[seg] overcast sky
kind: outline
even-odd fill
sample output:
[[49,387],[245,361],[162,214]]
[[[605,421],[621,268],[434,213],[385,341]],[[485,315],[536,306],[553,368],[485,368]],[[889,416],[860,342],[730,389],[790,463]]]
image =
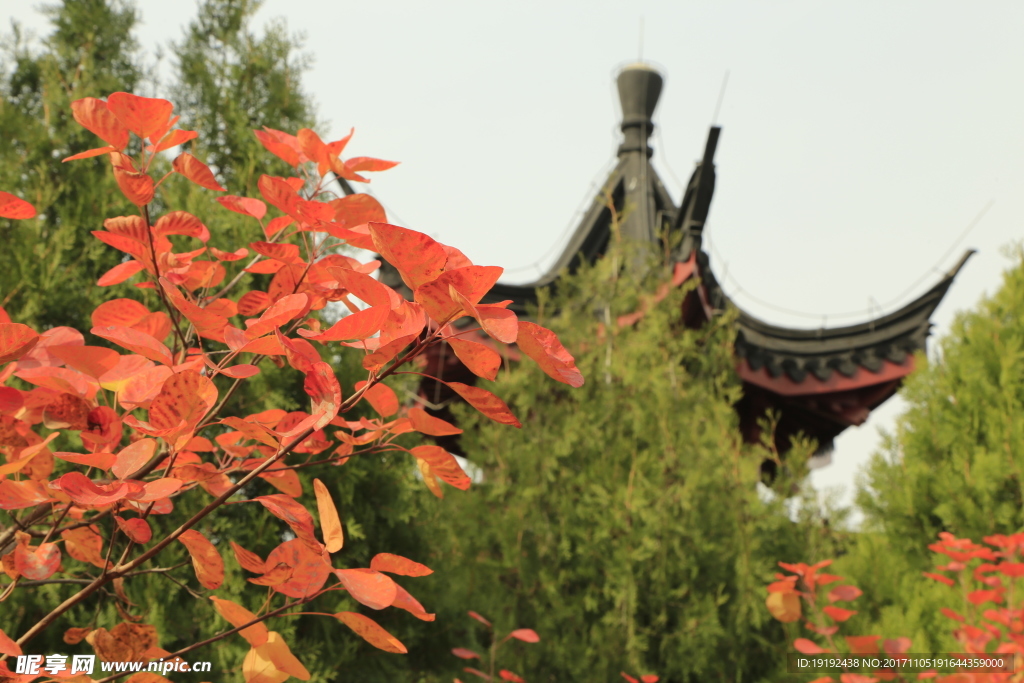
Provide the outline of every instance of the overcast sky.
[[[1017,2],[698,2],[666,1],[373,2],[268,0],[256,23],[283,16],[316,61],[304,82],[333,138],[356,126],[351,153],[400,160],[403,165],[376,177],[370,188],[387,205],[392,220],[459,247],[476,263],[503,265],[508,281],[529,281],[553,261],[614,159],[619,112],[612,82],[617,69],[641,56],[659,68],[667,80],[655,119],[654,164],[676,200],[703,147],[726,71],[728,82],[718,120],[723,129],[717,156],[717,185],[706,232],[712,246],[712,265],[732,298],[747,311],[773,323],[805,327],[854,323],[867,319],[869,304],[888,312],[928,289],[968,246],[978,250],[935,315],[936,334],[944,334],[955,314],[995,288],[1007,263],[999,248],[1024,236],[1024,4]],[[901,407],[894,398],[863,427],[849,430],[837,442],[833,465],[813,474],[818,487],[846,487],[878,444],[878,428],[890,428]],[[142,0],[139,39],[149,51],[180,37],[194,3]],[[43,34],[48,29],[29,1],[0,0],[1,11]],[[991,208],[956,249],[950,250],[975,217],[992,201]]]

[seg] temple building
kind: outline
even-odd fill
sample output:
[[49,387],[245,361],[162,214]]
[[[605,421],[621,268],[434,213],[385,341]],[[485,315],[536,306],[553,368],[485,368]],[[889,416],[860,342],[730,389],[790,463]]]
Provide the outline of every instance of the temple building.
[[[816,329],[796,329],[769,324],[737,308],[717,282],[702,240],[715,189],[715,152],[722,129],[710,127],[703,156],[693,173],[680,204],[675,204],[651,163],[653,151],[648,142],[654,127],[652,120],[664,81],[658,72],[641,63],[624,69],[616,78],[622,111],[622,142],[618,149],[618,162],[604,184],[602,195],[594,198],[563,251],[545,274],[527,285],[497,284],[484,302],[512,299],[514,311],[523,315],[541,287],[557,287],[559,275],[602,257],[610,243],[613,216],[604,193],[610,193],[623,238],[661,249],[664,227],[681,234],[680,246],[675,253],[675,286],[696,277],[699,285],[686,297],[680,315],[687,326],[698,327],[729,308],[738,309],[738,329],[735,343],[736,367],[743,386],[743,398],[735,405],[744,441],[760,441],[759,420],[771,409],[780,415],[774,439],[780,452],[788,450],[791,438],[801,432],[819,442],[819,453],[830,453],[834,438],[849,427],[863,424],[871,411],[893,396],[914,366],[914,352],[925,349],[931,317],[971,252],[967,253],[932,289],[894,312],[860,324]],[[472,382],[475,378],[443,347],[430,360],[438,377]],[[420,393],[427,402],[441,404],[452,398],[441,384],[425,381]],[[443,444],[455,453],[458,443]]]

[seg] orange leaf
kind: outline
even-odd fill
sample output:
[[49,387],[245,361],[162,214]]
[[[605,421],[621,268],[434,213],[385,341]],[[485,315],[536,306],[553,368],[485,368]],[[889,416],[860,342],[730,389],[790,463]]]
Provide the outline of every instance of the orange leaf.
[[511,632],[508,637],[514,638],[527,643],[536,643],[540,641],[539,635],[532,629],[525,628],[523,629],[517,629]]
[[[148,174],[131,170],[128,166],[120,165],[116,161],[112,167],[115,180],[122,192],[129,201],[139,207],[149,204],[153,199],[155,192],[155,185],[153,180]],[[119,153],[113,152],[112,157]]]
[[268,132],[257,130],[253,130],[254,134],[263,146],[269,151],[293,167],[297,167],[300,163],[300,159],[298,151],[290,146],[280,141],[272,132]]
[[457,382],[447,382],[446,384],[477,410],[494,421],[520,428],[522,423],[513,415],[506,404],[500,398],[485,390]]
[[288,677],[293,676],[302,680],[310,679],[310,674],[301,663],[291,652],[288,646],[278,632],[268,631],[266,642],[250,650],[243,662],[243,673],[246,683],[283,683]]
[[284,583],[290,579],[294,571],[292,567],[284,563],[280,563],[259,577],[247,579],[255,585],[266,586],[275,586]]
[[145,268],[144,264],[136,260],[131,260],[113,267],[97,280],[97,285],[103,287],[119,284],[130,278]]
[[391,605],[395,600],[397,593],[397,584],[389,577],[377,571],[370,569],[357,568],[334,570],[334,573],[356,601],[376,610],[380,610]]
[[108,563],[103,558],[103,539],[91,526],[64,530],[60,533],[65,543],[65,550],[73,559],[91,564],[102,569],[106,567]]
[[[320,479],[315,478],[313,483],[324,541],[328,552],[335,553],[343,547],[344,539],[343,530],[336,507],[327,488]],[[371,562],[371,568],[376,569]]]
[[147,145],[146,150],[155,154],[183,144],[198,137],[198,132],[180,129],[176,129],[165,135],[160,139],[158,144],[154,145]]
[[106,147],[95,148],[66,157],[62,159],[62,163],[64,163],[75,160],[79,160],[103,155],[111,152],[118,151],[117,148],[110,146],[104,146]]
[[480,655],[470,650],[463,648],[455,648],[451,650],[453,655],[462,659],[479,659]]
[[389,652],[403,654],[407,653],[407,649],[402,643],[371,619],[358,613],[350,612],[340,612],[333,615],[340,621],[345,624],[358,635],[376,648]]
[[315,551],[320,552],[322,547],[315,537],[314,524],[312,517],[304,506],[291,498],[281,494],[273,494],[254,498],[253,500],[259,502],[270,512],[287,523],[297,537]]
[[442,272],[447,260],[447,255],[439,243],[423,233],[384,223],[369,223],[369,231],[374,244],[380,255],[398,270],[407,286],[414,291],[419,287],[437,278]]
[[301,293],[286,296],[277,301],[264,312],[259,319],[248,326],[245,335],[250,339],[254,339],[284,325],[307,311],[310,303],[308,295]]
[[298,537],[280,545],[269,554],[266,563],[266,567],[274,567],[283,562],[293,568],[292,577],[286,582],[273,587],[275,591],[294,598],[303,598],[314,594],[322,588],[330,574],[331,568],[320,549],[314,549]]
[[351,229],[372,222],[386,223],[387,219],[383,206],[373,196],[363,193],[356,193],[331,201],[330,204],[335,211],[335,221],[343,224],[346,228]]
[[172,211],[160,217],[153,227],[154,234],[158,236],[175,235],[182,235],[194,237],[205,243],[211,238],[208,228],[196,216],[184,211]]
[[341,389],[333,370],[328,363],[316,362],[306,374],[303,386],[305,392],[311,397],[312,403],[311,411],[317,418],[313,425],[315,429],[321,429],[337,416],[342,400]]
[[111,472],[120,479],[125,479],[143,467],[152,457],[156,450],[157,443],[155,439],[143,438],[131,444],[123,449],[117,454],[115,462],[111,468]]
[[64,492],[76,503],[83,506],[101,506],[124,499],[129,493],[131,489],[129,483],[121,482],[103,486],[98,485],[80,472],[69,472],[51,483],[50,487]]
[[265,570],[265,562],[254,553],[245,549],[233,541],[229,541],[239,565],[248,571],[256,573],[263,573]]
[[769,595],[766,601],[766,605],[770,613],[778,620],[785,623],[796,621],[801,618],[801,605],[799,595],[789,592],[774,592]]
[[71,103],[72,112],[76,121],[85,128],[96,135],[119,151],[123,150],[127,145],[130,139],[129,131],[109,109],[107,102],[94,98],[83,98]]
[[[123,126],[141,138],[147,138],[156,133],[166,129],[173,109],[172,103],[166,100],[154,98],[146,98],[123,92],[118,92],[110,95],[107,100],[107,107],[117,118]],[[115,141],[105,140],[114,146],[118,146]]]
[[426,461],[421,459],[417,459],[416,464],[425,484],[434,496],[443,499],[444,494],[437,476],[432,470],[430,464]]
[[397,166],[400,162],[387,161],[368,157],[353,157],[345,162],[345,166],[351,173],[366,172],[380,172]]
[[304,329],[299,329],[298,334],[308,339],[321,342],[348,340],[361,340],[372,336],[380,331],[390,312],[390,308],[386,306],[374,306],[343,317],[326,331],[316,334]]
[[293,218],[299,219],[299,205],[300,197],[287,181],[279,177],[262,175],[258,182],[258,188],[266,201]]
[[844,609],[830,605],[824,607],[823,610],[829,617],[838,622],[844,622],[857,613],[856,611]]
[[21,656],[23,653],[19,645],[13,640],[0,628],[0,654],[4,654],[12,657]]
[[870,636],[846,636],[845,639],[849,646],[852,654],[879,654],[878,643],[880,636]]
[[0,323],[0,364],[16,360],[27,354],[36,344],[41,337],[28,326],[16,323]]
[[94,327],[114,325],[125,327],[131,327],[142,320],[151,311],[142,304],[132,299],[120,298],[104,302],[97,307],[90,316]]
[[489,628],[492,626],[491,622],[478,613],[471,610],[466,613],[471,617]]
[[844,585],[842,586],[838,586],[830,590],[828,594],[828,598],[830,602],[841,601],[850,601],[854,600],[862,595],[862,591],[855,586],[849,585]]
[[476,305],[495,283],[503,272],[502,268],[494,266],[470,266],[447,270],[438,277],[416,289],[414,297],[434,320],[441,322],[452,318],[462,310],[462,306],[451,298],[450,286],[461,294],[471,303]]
[[146,521],[141,518],[135,518],[125,519],[116,515],[114,517],[118,526],[125,534],[129,539],[138,544],[144,544],[149,542],[152,538],[152,530]]
[[[210,599],[219,615],[236,628],[256,620],[256,616],[244,607],[230,600],[211,596]],[[238,633],[248,641],[251,646],[258,647],[267,642],[269,632],[264,622],[259,622],[243,629]]]
[[401,556],[388,553],[378,553],[371,561],[370,568],[377,571],[415,577],[428,576],[434,571],[424,565]]
[[436,615],[431,613],[427,613],[421,604],[412,596],[399,585],[396,582],[396,598],[392,603],[392,607],[405,610],[418,619],[429,622],[435,620]]
[[135,353],[157,362],[171,366],[173,362],[170,351],[167,347],[151,336],[133,329],[115,325],[93,327],[90,333],[113,342]]
[[60,564],[61,554],[58,546],[53,543],[43,543],[35,547],[28,545],[32,537],[22,532],[16,532],[18,542],[14,551],[14,565],[17,573],[30,580],[45,580],[56,572]]
[[459,465],[454,456],[443,448],[432,445],[423,445],[412,448],[410,452],[419,460],[425,461],[429,465],[431,473],[447,483],[461,490],[468,490],[472,482]]
[[191,155],[187,153],[182,153],[174,160],[173,165],[174,170],[198,185],[207,189],[218,191],[227,191],[217,181],[214,175],[208,166]]
[[264,292],[256,290],[252,290],[243,295],[238,302],[238,311],[241,315],[249,317],[256,315],[270,306],[273,302],[268,295]]
[[539,365],[544,372],[552,378],[576,388],[582,386],[585,379],[576,367],[574,358],[568,352],[560,342],[555,334],[546,328],[531,322],[519,321],[517,343],[518,347]]
[[429,415],[422,408],[409,408],[408,415],[415,430],[430,436],[441,436],[459,434],[463,433],[463,430],[441,419]]
[[196,575],[201,585],[208,589],[217,589],[224,581],[224,568],[223,561],[215,546],[199,532],[193,529],[188,529],[177,538],[189,551]]
[[793,647],[799,652],[805,654],[817,654],[825,652],[826,650],[822,648],[811,640],[804,638],[798,638],[794,640]]
[[210,379],[201,375],[194,370],[183,370],[173,374],[164,381],[162,388],[150,404],[148,417],[151,424],[159,430],[174,430],[175,435],[186,432],[188,439],[192,436],[191,432],[216,402],[218,395],[216,387]]
[[[377,383],[368,389],[364,394],[365,398],[375,410],[383,417],[388,417],[397,413],[400,406],[397,396],[393,390],[385,384]],[[360,381],[354,386],[357,391],[367,384],[365,381]]]
[[489,347],[481,343],[455,338],[447,338],[447,342],[461,362],[472,372],[476,375],[492,381],[496,379],[502,362],[501,356]]
[[48,491],[38,481],[28,480],[16,481],[0,479],[0,509],[11,510],[32,507],[41,503],[50,502],[52,498]]
[[307,128],[303,128],[298,131],[296,136],[303,152],[308,159],[318,164],[318,173],[322,176],[329,170],[331,165],[327,148],[325,144],[315,132]]
[[266,204],[258,199],[242,197],[231,195],[216,197],[217,201],[228,210],[260,220],[266,215]]
[[36,209],[32,204],[6,192],[0,191],[0,217],[11,219],[30,219],[36,215]]

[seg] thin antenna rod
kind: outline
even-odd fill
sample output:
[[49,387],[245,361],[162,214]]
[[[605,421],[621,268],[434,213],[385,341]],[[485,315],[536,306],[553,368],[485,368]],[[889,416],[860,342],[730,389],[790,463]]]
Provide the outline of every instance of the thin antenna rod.
[[720,111],[729,77],[729,71],[727,70],[724,75],[720,91],[713,118],[712,120],[714,125],[718,125]]
[[644,19],[642,15],[639,20],[639,31],[638,54],[638,62],[643,63],[644,32]]

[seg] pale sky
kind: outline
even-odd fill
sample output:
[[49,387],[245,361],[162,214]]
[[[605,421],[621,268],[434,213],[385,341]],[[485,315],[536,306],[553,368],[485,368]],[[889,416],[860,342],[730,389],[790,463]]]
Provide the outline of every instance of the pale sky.
[[[350,153],[399,160],[403,165],[377,176],[369,188],[389,207],[390,219],[458,247],[477,263],[503,265],[508,281],[528,281],[553,260],[615,157],[619,115],[613,80],[618,67],[636,60],[642,53],[667,79],[655,120],[654,163],[676,201],[703,147],[726,71],[730,75],[718,121],[723,127],[717,155],[717,188],[705,233],[713,246],[711,265],[733,299],[747,311],[773,323],[807,327],[855,323],[867,319],[869,304],[888,312],[928,289],[968,246],[978,249],[933,319],[941,336],[956,313],[995,288],[1007,263],[999,248],[1024,236],[1024,4],[1017,2],[700,2],[666,1],[375,2],[268,0],[256,23],[283,16],[293,32],[303,33],[316,64],[303,83],[330,127],[322,136],[331,139],[356,126]],[[901,407],[894,398],[862,427],[849,430],[837,441],[833,464],[812,474],[816,487],[845,490],[878,444],[878,428],[890,428]],[[142,0],[140,40],[149,51],[180,38],[194,3]],[[0,0],[0,18],[13,17],[41,34],[47,30],[30,1]],[[974,218],[993,200],[991,208],[958,247],[950,249]]]

